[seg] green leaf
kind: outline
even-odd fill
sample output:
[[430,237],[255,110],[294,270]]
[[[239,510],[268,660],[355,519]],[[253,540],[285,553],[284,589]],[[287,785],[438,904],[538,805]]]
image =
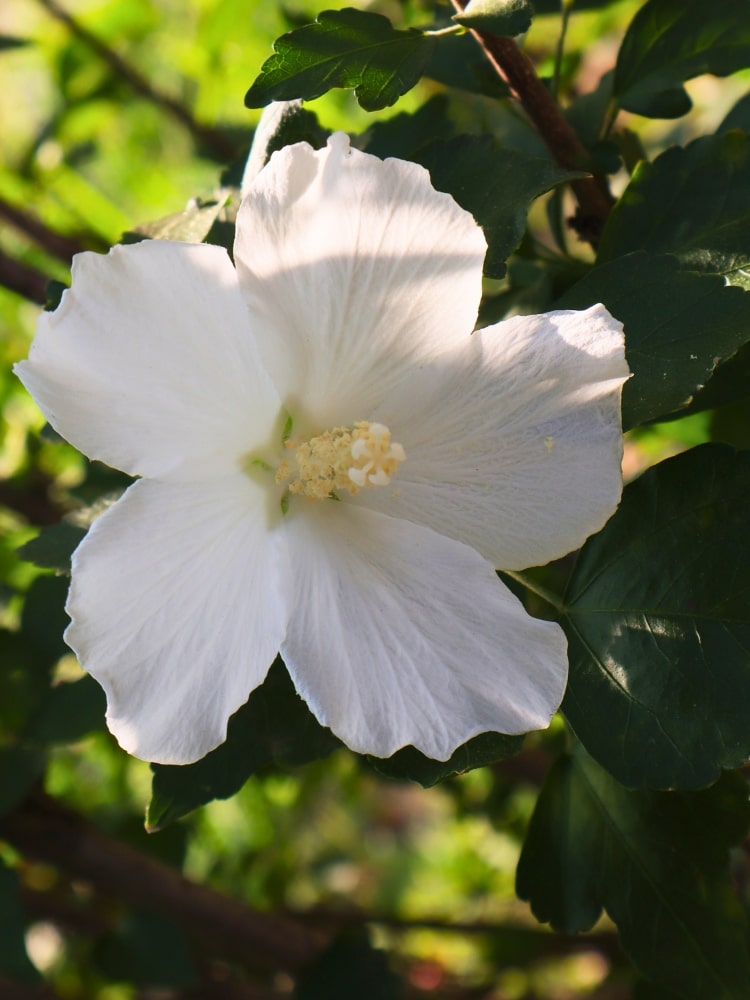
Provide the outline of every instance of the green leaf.
[[448,139],[452,137],[455,128],[448,114],[448,100],[442,93],[433,97],[412,114],[403,113],[395,115],[384,121],[375,122],[367,132],[361,148],[365,151],[383,158],[394,157],[412,160],[419,151],[437,138]]
[[372,111],[388,107],[415,85],[423,74],[437,43],[436,39],[414,30],[396,31],[385,16],[350,8],[337,11],[323,11],[314,22],[287,33],[274,43],[274,53],[263,65],[259,75],[246,94],[245,103],[248,108],[261,107],[274,100],[315,99],[335,87],[352,88],[360,104],[365,110]]
[[473,738],[458,748],[447,761],[434,761],[411,746],[402,749],[389,758],[385,759],[368,756],[367,761],[380,773],[391,778],[416,781],[424,787],[430,787],[449,777],[508,758],[518,753],[523,742],[524,736],[512,736],[496,733],[483,733]]
[[424,76],[446,86],[496,99],[507,97],[511,94],[470,34],[459,36],[455,35],[439,39],[424,71]]
[[620,106],[626,110],[652,118],[676,118],[688,112],[693,105],[682,83],[706,72],[723,77],[750,65],[750,4],[740,0],[648,0],[636,14],[627,31],[619,52],[615,71],[614,92]]
[[451,194],[460,205],[472,214],[483,229],[488,243],[488,250],[484,266],[485,275],[495,278],[502,277],[505,272],[505,261],[520,242],[525,231],[529,204],[542,194],[560,184],[582,175],[561,169],[548,160],[531,157],[514,149],[505,147],[491,137],[463,135],[446,141],[438,141],[418,152],[416,159],[429,170],[434,185],[437,189]]
[[24,727],[31,713],[49,688],[49,671],[46,662],[39,665],[35,651],[24,635],[6,630],[0,630],[0,738],[3,743],[13,742]]
[[294,1000],[351,1000],[355,997],[359,1000],[401,1000],[405,995],[403,984],[397,975],[389,969],[386,953],[371,946],[366,930],[356,929],[344,931],[300,977],[293,995]]
[[750,132],[750,92],[738,100],[730,110],[722,121],[717,130],[717,133],[722,133],[731,129],[740,129],[746,132]]
[[39,576],[34,582],[28,592],[24,604],[21,620],[21,633],[34,657],[35,668],[45,677],[58,660],[70,651],[61,637],[70,620],[64,610],[69,582],[66,577],[50,576]]
[[623,948],[642,974],[686,1000],[747,1000],[750,977],[746,921],[728,875],[728,848],[744,839],[749,817],[746,783],[737,774],[726,775],[711,789],[694,793],[633,791],[625,789],[578,747],[572,756],[561,758],[551,771],[537,802],[517,870],[517,894],[529,901],[537,919],[551,922],[554,928],[571,933],[591,928],[604,908],[617,925]]
[[667,150],[652,163],[641,162],[608,220],[599,250],[598,261],[604,262],[637,250],[676,254],[684,268],[725,276],[727,281],[746,287],[750,278],[750,138],[738,130],[701,138],[684,148],[676,147]]
[[136,911],[128,913],[116,923],[114,927],[97,942],[96,964],[110,980],[125,981],[148,987],[150,992],[159,987],[188,990],[198,984],[190,943],[180,927],[156,913]]
[[197,807],[215,799],[227,798],[236,793],[250,776],[274,764],[295,766],[326,756],[341,744],[331,732],[320,725],[297,693],[281,660],[277,659],[263,684],[252,693],[248,701],[230,718],[226,742],[196,763],[183,766],[153,765],[152,798],[148,808],[147,827],[156,830],[174,821]]
[[123,242],[128,243],[137,242],[145,238],[198,243],[204,241],[225,205],[227,198],[224,194],[218,198],[205,201],[195,198],[185,210],[138,226],[133,230],[124,234]]
[[35,710],[24,732],[24,739],[30,742],[45,743],[66,743],[75,742],[93,731],[103,731],[105,727],[106,698],[102,688],[91,676],[87,675],[77,681],[57,684],[50,688]]
[[7,814],[20,803],[44,772],[45,762],[45,755],[37,750],[19,746],[12,746],[0,749],[0,816]]
[[72,555],[75,549],[85,536],[86,529],[66,522],[62,522],[42,529],[40,534],[19,548],[18,553],[21,558],[32,562],[37,566],[54,569],[69,574]]
[[620,507],[602,531],[587,542],[579,555],[565,597],[566,610],[562,622],[569,639],[570,677],[562,711],[589,753],[621,782],[632,787],[703,787],[716,779],[721,769],[739,766],[750,756],[750,658],[750,454],[712,443],[658,464],[625,489]]
[[487,31],[502,36],[515,36],[525,33],[530,28],[534,14],[534,7],[529,0],[471,0],[460,14],[455,14],[452,19],[458,23],[472,29]]
[[716,408],[750,398],[750,343],[747,343],[729,359],[718,367],[703,389],[696,394],[693,405],[687,409],[687,413]]
[[[17,873],[0,862],[0,974],[20,983],[38,983],[40,979],[39,973],[28,957],[25,940],[26,921],[21,902]],[[26,995],[24,990],[18,995]]]
[[732,356],[750,337],[750,295],[736,287],[727,287],[721,277],[681,270],[677,258],[636,252],[597,266],[558,300],[555,307],[581,309],[601,301],[625,326],[626,354],[633,376],[625,385],[623,395],[623,424],[626,428],[674,415],[690,407],[697,393],[722,361]]

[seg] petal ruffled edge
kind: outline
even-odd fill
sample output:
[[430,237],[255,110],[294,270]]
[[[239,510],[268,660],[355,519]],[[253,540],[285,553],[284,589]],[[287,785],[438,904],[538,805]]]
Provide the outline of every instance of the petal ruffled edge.
[[281,651],[297,689],[318,719],[357,752],[385,757],[410,744],[433,759],[446,760],[463,742],[484,731],[515,734],[546,727],[562,699],[567,676],[566,638],[557,624],[531,618],[482,557],[467,546],[419,526],[348,505],[336,504],[334,511],[321,506],[289,521],[296,603]]
[[388,488],[362,491],[353,502],[393,516],[402,517],[469,544],[501,569],[521,569],[564,556],[603,526],[619,504],[622,488],[621,464],[623,445],[620,410],[622,386],[630,375],[625,358],[622,326],[599,304],[583,312],[561,311],[510,320],[474,333],[462,351],[417,372],[376,409],[373,418],[388,425],[394,438],[404,446],[407,457]]
[[236,468],[238,456],[268,439],[281,404],[260,362],[246,307],[239,293],[236,273],[225,250],[209,245],[152,240],[114,248],[106,255],[84,252],[73,260],[72,287],[64,293],[59,309],[41,315],[28,359],[15,366],[16,373],[57,431],[86,455],[133,475],[199,477],[224,474]]
[[133,485],[93,526],[74,554],[71,586],[66,609],[72,620],[64,636],[84,667],[105,688],[108,704],[107,725],[122,747],[136,757],[164,764],[184,764],[196,761],[225,740],[228,718],[263,680],[286,632],[289,582],[283,534],[265,529],[262,491],[247,478],[239,476],[210,483],[190,484],[142,480]]
[[383,160],[350,147],[348,136],[338,132],[321,151],[301,142],[276,152],[247,191],[238,215],[235,256],[241,287],[256,324],[263,360],[287,408],[299,416],[301,431],[315,433],[362,419],[413,368],[456,346],[473,330],[481,293],[482,265],[486,249],[485,237],[473,218],[448,195],[435,190],[424,167],[396,159]]

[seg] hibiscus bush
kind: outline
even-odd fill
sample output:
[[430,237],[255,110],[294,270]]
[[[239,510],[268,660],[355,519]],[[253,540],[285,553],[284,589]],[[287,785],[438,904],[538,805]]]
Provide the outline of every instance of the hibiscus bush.
[[0,995],[12,998],[390,1000],[425,997],[747,1000],[750,990],[747,760],[750,756],[750,371],[750,6],[733,0],[452,0],[325,9],[240,3],[104,3],[82,11],[41,0],[36,11],[17,1],[0,20],[0,111],[9,124],[9,159],[0,169],[0,276],[7,327],[2,392],[0,712]]

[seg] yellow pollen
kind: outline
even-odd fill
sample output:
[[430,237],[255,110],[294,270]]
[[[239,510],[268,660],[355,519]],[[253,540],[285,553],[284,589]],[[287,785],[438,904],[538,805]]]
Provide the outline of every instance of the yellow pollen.
[[354,496],[361,488],[388,485],[399,464],[406,459],[405,451],[400,444],[392,442],[389,429],[384,424],[362,421],[354,424],[353,428],[337,427],[304,441],[285,440],[285,447],[294,453],[293,462],[282,460],[276,473],[276,483],[283,484],[291,479],[287,488],[289,493],[316,499],[336,498],[343,490]]

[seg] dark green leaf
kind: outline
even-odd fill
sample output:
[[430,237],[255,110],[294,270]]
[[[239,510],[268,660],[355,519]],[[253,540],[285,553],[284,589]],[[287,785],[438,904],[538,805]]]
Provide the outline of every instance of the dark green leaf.
[[19,746],[14,746],[0,749],[0,816],[7,814],[24,799],[29,791],[42,775],[45,764],[45,755],[39,751]]
[[55,311],[61,302],[63,294],[70,287],[63,282],[51,278],[47,283],[45,287],[46,303],[45,301],[44,310],[50,312]]
[[25,725],[30,714],[49,688],[49,665],[45,659],[40,665],[38,655],[26,637],[16,632],[0,630],[0,733],[3,743],[15,740]]
[[615,70],[614,93],[621,107],[632,112],[654,118],[675,118],[687,113],[693,105],[682,83],[705,72],[724,77],[750,65],[750,4],[741,0],[648,0],[635,16],[621,45]]
[[62,638],[63,633],[68,624],[69,620],[64,608],[69,582],[67,578],[55,576],[40,576],[33,583],[26,596],[21,619],[21,632],[34,655],[37,668],[46,675],[54,664],[69,651]]
[[750,138],[739,130],[698,139],[685,148],[671,147],[652,163],[641,162],[608,220],[599,250],[598,261],[604,262],[637,250],[675,254],[685,268],[725,276],[729,282],[750,288]]
[[680,270],[677,258],[636,252],[597,266],[558,301],[555,307],[580,309],[601,301],[625,327],[627,359],[634,377],[625,385],[623,395],[623,426],[627,428],[673,415],[690,407],[698,390],[704,385],[720,363],[734,354],[750,337],[750,295],[737,287],[727,287],[721,277]]
[[[301,142],[306,142],[315,149],[320,149],[326,146],[327,140],[331,133],[328,129],[321,126],[315,113],[306,109],[299,104],[294,103],[286,106],[285,114],[281,115],[272,134],[266,136],[263,150],[265,163],[273,153],[289,145]],[[253,152],[256,145],[254,139]]]
[[530,28],[534,13],[534,7],[530,0],[471,0],[460,14],[454,14],[453,20],[471,29],[482,30],[501,36],[515,36],[526,32]]
[[102,687],[89,675],[77,681],[57,684],[50,688],[35,710],[24,733],[24,740],[42,743],[64,743],[75,742],[91,732],[104,730],[106,700]]
[[452,195],[461,206],[472,214],[484,230],[489,246],[483,270],[490,277],[502,277],[505,271],[505,260],[519,244],[524,234],[529,205],[541,194],[570,179],[582,175],[563,170],[547,160],[532,158],[516,150],[506,148],[489,136],[473,136],[463,135],[447,141],[438,141],[423,149],[415,158],[429,170],[435,187]]
[[523,736],[511,736],[495,733],[483,733],[470,740],[457,749],[447,761],[434,761],[412,747],[406,747],[387,759],[368,757],[369,763],[380,773],[391,778],[413,780],[425,787],[431,787],[448,777],[510,757],[518,753],[523,742]]
[[304,973],[299,979],[293,995],[294,1000],[353,1000],[403,1000],[404,988],[400,979],[389,968],[385,953],[372,947],[365,931],[360,929],[342,933]]
[[196,763],[183,766],[153,765],[152,799],[148,807],[147,824],[150,829],[159,829],[199,806],[217,798],[226,798],[236,793],[250,776],[273,764],[300,765],[325,756],[341,744],[329,729],[322,728],[297,693],[282,662],[278,659],[271,668],[265,682],[252,693],[248,701],[230,719],[226,742]]
[[274,43],[274,54],[263,64],[260,74],[246,94],[245,103],[249,108],[261,107],[274,100],[315,99],[335,87],[352,88],[360,104],[366,110],[371,111],[388,107],[415,85],[423,74],[437,43],[435,39],[415,30],[396,31],[388,19],[381,15],[349,8],[338,11],[323,11],[315,22],[287,33]]
[[26,949],[25,938],[26,922],[21,903],[17,874],[0,862],[0,974],[20,983],[37,983],[41,978],[29,958]]
[[621,505],[603,530],[584,545],[566,591],[563,624],[569,639],[570,679],[562,711],[588,751],[622,783],[634,787],[703,787],[716,779],[721,769],[739,766],[750,756],[750,658],[750,454],[719,445],[704,445],[657,465],[625,489]]
[[412,114],[401,113],[383,121],[375,122],[365,135],[366,140],[362,147],[366,151],[382,158],[397,157],[404,159],[413,159],[421,149],[437,138],[450,139],[456,129],[447,113],[448,107],[447,98],[441,94],[433,97]]
[[55,569],[69,574],[72,554],[75,549],[85,536],[87,530],[66,522],[61,523],[43,528],[38,536],[25,544],[17,552],[22,559],[28,560],[41,567]]
[[155,992],[154,987],[169,987],[187,989],[196,986],[196,974],[191,953],[191,946],[181,928],[158,914],[142,911],[127,914],[116,926],[97,943],[96,954],[97,964],[110,979],[131,982],[152,988],[148,992]]
[[424,71],[424,76],[446,86],[496,99],[508,97],[510,92],[475,41],[469,34],[461,36],[453,36],[440,39],[431,56]]
[[717,129],[717,133],[722,133],[731,129],[740,129],[746,132],[750,132],[750,92],[738,101],[727,114]]
[[744,838],[749,818],[746,784],[737,774],[726,775],[711,790],[693,793],[634,791],[623,788],[579,747],[572,756],[562,758],[551,771],[537,803],[517,870],[518,896],[529,901],[537,918],[569,933],[590,929],[604,908],[617,925],[623,948],[643,975],[687,1000],[746,1000],[750,976],[746,922],[728,875],[728,848]]
[[289,145],[305,141],[315,149],[324,148],[331,132],[321,126],[315,113],[303,108],[301,101],[274,102],[266,108],[255,130],[249,154],[242,173],[236,182],[244,189],[261,171],[273,153]]
[[631,993],[631,1000],[680,1000],[680,997],[672,991],[643,980],[636,982]]

